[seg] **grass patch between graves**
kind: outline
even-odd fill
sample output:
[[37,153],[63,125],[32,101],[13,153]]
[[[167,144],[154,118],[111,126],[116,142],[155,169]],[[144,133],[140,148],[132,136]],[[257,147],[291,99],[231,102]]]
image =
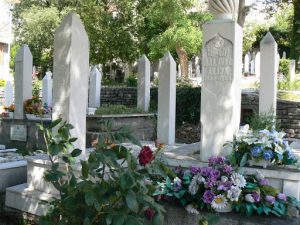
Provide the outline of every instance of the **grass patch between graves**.
[[139,114],[146,113],[141,109],[133,107],[128,107],[124,105],[104,105],[102,106],[96,110],[95,114],[98,115],[107,115],[124,114]]

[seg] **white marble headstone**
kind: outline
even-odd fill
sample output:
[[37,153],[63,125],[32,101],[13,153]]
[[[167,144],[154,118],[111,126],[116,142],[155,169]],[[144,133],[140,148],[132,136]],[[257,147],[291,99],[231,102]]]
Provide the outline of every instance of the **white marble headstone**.
[[150,62],[148,58],[144,55],[139,59],[138,64],[138,79],[137,98],[137,107],[147,112],[149,111],[150,103]]
[[13,84],[11,79],[7,79],[6,81],[5,90],[5,106],[9,106],[13,104],[14,100],[13,89]]
[[52,92],[53,86],[52,75],[51,71],[47,71],[46,74],[43,79],[42,86],[43,84],[42,91],[42,99],[44,106],[45,104],[49,107],[52,107]]
[[101,86],[102,76],[102,75],[95,65],[92,69],[90,76],[89,87],[89,108],[96,108],[100,107]]

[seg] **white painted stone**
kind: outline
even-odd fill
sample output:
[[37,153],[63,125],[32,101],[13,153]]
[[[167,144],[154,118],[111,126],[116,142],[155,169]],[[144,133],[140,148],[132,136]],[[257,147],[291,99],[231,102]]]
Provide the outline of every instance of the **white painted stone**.
[[169,145],[175,144],[175,129],[176,107],[176,63],[173,58],[168,51],[161,60],[159,68],[159,75],[158,98],[158,108],[157,131],[157,137],[160,142]]
[[260,72],[261,60],[261,56],[260,52],[257,52],[255,58],[255,74],[257,78],[260,78]]
[[241,105],[241,84],[242,62],[242,29],[238,24],[233,21],[227,20],[214,20],[205,24],[203,28],[203,75],[201,95],[201,152],[200,156],[201,160],[207,162],[209,157],[222,154],[222,147],[224,143],[233,139],[233,135],[239,129]]
[[197,65],[196,68],[196,76],[197,78],[201,77],[201,74],[200,65]]
[[6,81],[5,90],[5,106],[9,106],[13,104],[14,100],[13,87],[12,81],[11,79],[7,79]]
[[49,107],[52,107],[52,91],[53,87],[52,74],[50,71],[47,71],[46,74],[43,79],[42,86],[43,84],[42,91],[42,99],[44,106],[45,104]]
[[137,98],[137,107],[147,112],[149,111],[150,103],[150,62],[146,56],[144,55],[139,59],[138,64],[138,79]]
[[300,181],[296,181],[284,180],[283,183],[283,193],[284,193],[289,196],[297,198],[297,200],[299,200],[300,190]]
[[32,55],[28,46],[23,44],[17,53],[17,54],[15,58],[15,107],[14,118],[17,119],[23,119],[24,117],[24,101],[28,99],[32,98],[32,64],[33,60]]
[[295,73],[296,67],[296,61],[294,60],[290,60],[289,71],[290,80],[293,81],[297,78],[295,77],[296,75],[296,71]]
[[89,108],[96,108],[100,107],[101,86],[102,76],[102,75],[95,65],[92,70],[90,75],[89,88]]
[[286,59],[287,55],[286,57],[286,52],[284,51],[283,50],[282,59]]
[[192,78],[193,76],[193,66],[192,61],[189,61],[188,66],[188,74],[189,78]]
[[259,113],[262,114],[272,112],[276,116],[277,96],[277,74],[278,70],[276,57],[277,53],[277,44],[270,32],[269,31],[265,37],[262,40],[260,44],[261,58],[261,64],[260,75],[261,73],[260,79],[260,83],[259,106]]
[[249,52],[245,55],[244,60],[244,73],[249,73],[250,59],[250,53]]
[[181,78],[182,74],[181,68],[180,64],[178,64],[178,68],[177,77],[180,78]]
[[250,74],[255,74],[255,61],[253,60],[251,60],[250,65]]
[[53,108],[52,119],[62,118],[72,124],[75,128],[71,130],[71,135],[79,139],[74,143],[75,147],[83,150],[83,157],[86,156],[85,148],[86,122],[86,113],[88,98],[89,61],[89,42],[87,34],[81,21],[78,15],[74,13],[69,13],[64,19],[55,33],[54,48],[53,95]]

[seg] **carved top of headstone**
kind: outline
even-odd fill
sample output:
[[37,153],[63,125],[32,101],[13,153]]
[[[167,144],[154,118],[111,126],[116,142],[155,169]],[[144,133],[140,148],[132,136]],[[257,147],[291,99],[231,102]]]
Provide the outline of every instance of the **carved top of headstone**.
[[263,39],[262,38],[261,44],[276,44],[276,42],[274,38],[270,32],[268,32]]
[[147,59],[146,55],[145,55],[141,56],[141,58],[139,60],[139,62],[150,62],[148,58]]
[[209,0],[209,9],[212,14],[217,18],[215,19],[233,19],[238,10],[238,6],[239,0]]
[[18,51],[15,57],[15,61],[17,62],[22,61],[27,57],[31,57],[32,59],[32,55],[30,50],[27,44],[23,44]]

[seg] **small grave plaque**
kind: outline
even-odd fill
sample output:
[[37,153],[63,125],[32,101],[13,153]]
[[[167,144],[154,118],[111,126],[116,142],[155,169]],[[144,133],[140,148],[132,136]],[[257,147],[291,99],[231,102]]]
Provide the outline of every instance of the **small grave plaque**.
[[10,139],[15,141],[19,141],[26,142],[27,140],[27,129],[26,125],[11,125],[10,134]]

